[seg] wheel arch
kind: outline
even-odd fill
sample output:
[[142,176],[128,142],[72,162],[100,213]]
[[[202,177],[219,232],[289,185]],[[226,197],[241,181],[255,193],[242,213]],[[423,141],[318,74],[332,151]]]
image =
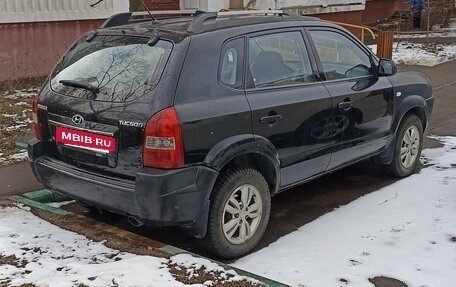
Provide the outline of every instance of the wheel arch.
[[411,114],[415,114],[420,120],[423,126],[423,130],[426,130],[428,123],[428,119],[426,103],[423,97],[416,95],[412,95],[414,96],[409,96],[400,102],[397,112],[397,116],[393,123],[394,130],[392,131],[396,134],[400,124],[407,115]]
[[428,115],[426,103],[423,97],[415,95],[417,96],[410,96],[406,98],[400,103],[396,113],[399,116],[396,116],[393,122],[392,129],[392,137],[385,149],[380,155],[376,157],[376,161],[382,164],[389,164],[393,161],[395,143],[397,139],[397,134],[399,127],[401,123],[407,115],[413,114],[417,116],[422,123],[423,131],[425,131],[428,125]]
[[278,154],[275,148],[270,141],[263,137],[250,135],[240,135],[228,138],[219,143],[212,148],[206,157],[204,163],[219,171],[220,175],[224,170],[236,167],[247,167],[254,168],[264,176],[270,188],[271,195],[277,193],[280,183],[280,162]]

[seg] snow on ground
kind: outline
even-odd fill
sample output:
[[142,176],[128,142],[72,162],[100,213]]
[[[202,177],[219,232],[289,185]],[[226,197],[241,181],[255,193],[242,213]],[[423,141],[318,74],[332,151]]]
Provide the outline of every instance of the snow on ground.
[[431,31],[428,36],[426,33],[408,34],[409,33],[403,34],[395,35],[395,38],[425,38],[429,36],[431,38],[449,38],[456,37],[456,23],[451,23],[449,28],[443,29],[442,30],[444,31],[438,32],[433,32]]
[[[393,50],[393,61],[397,64],[415,65],[428,66],[434,66],[449,61],[456,60],[456,44],[448,45],[439,44],[427,47],[425,44],[413,43],[402,42],[400,43],[394,43]],[[375,54],[377,49],[377,45],[370,45],[369,47]]]
[[425,49],[426,45],[424,44],[399,43],[399,45],[395,45],[393,52],[393,60],[398,64],[414,65],[431,66],[454,60],[456,59],[456,45],[437,45],[431,49]]
[[[198,258],[188,255],[176,255],[169,260],[150,256],[142,256],[110,249],[101,242],[94,242],[81,235],[60,228],[33,215],[27,207],[19,205],[15,207],[0,208],[0,285],[5,282],[7,286],[17,286],[27,283],[32,283],[38,286],[55,287],[77,286],[185,286],[183,283],[176,281],[169,271],[168,264],[176,264],[180,265],[193,275],[201,267],[212,272],[224,272],[223,268],[207,260]],[[232,270],[224,274],[225,282],[246,279],[238,275]],[[190,286],[211,286],[211,281],[204,284],[194,284]],[[2,264],[5,258],[9,258],[11,264]]]
[[12,160],[16,161],[20,161],[28,159],[28,152],[26,150],[22,149],[21,149],[19,153],[16,153],[9,156],[9,159]]
[[38,86],[34,88],[32,88],[24,90],[16,90],[9,94],[4,97],[7,99],[21,99],[30,98],[36,95],[39,90]]
[[454,287],[456,280],[456,137],[437,138],[444,144],[442,148],[423,150],[423,162],[431,165],[416,174],[360,198],[327,214],[289,234],[268,246],[235,262],[233,266],[295,286],[329,287],[346,285],[341,279],[349,280],[346,286],[371,286],[367,279],[377,276],[385,276],[398,279],[406,283],[409,287],[422,286]]
[[0,163],[7,162],[7,163],[16,162],[22,161],[28,159],[28,153],[26,150],[22,149],[17,153],[11,154],[6,157],[5,157],[3,152],[1,152],[2,150],[0,149]]
[[69,204],[72,204],[76,202],[75,200],[68,200],[70,201],[57,202],[53,202],[45,203],[48,205],[55,208],[59,208]]

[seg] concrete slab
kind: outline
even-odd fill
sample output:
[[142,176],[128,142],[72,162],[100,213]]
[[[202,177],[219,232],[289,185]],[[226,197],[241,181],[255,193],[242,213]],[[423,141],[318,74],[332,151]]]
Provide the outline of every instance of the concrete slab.
[[26,192],[42,189],[45,188],[35,178],[31,169],[28,162],[21,162],[13,165],[5,166],[0,168],[0,195],[19,194]]

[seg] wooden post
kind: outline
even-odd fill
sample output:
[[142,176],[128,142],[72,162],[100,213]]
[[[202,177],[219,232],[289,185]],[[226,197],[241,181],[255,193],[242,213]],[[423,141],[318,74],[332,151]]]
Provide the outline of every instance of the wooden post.
[[391,31],[380,31],[378,32],[377,45],[377,55],[379,58],[392,59],[393,43],[393,32]]

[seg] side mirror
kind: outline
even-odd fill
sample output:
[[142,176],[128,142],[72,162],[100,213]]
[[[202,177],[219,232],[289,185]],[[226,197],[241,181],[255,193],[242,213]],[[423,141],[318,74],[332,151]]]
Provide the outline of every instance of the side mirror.
[[378,75],[381,76],[389,76],[393,75],[397,72],[397,68],[395,64],[392,60],[386,59],[381,59],[379,62],[378,71]]

